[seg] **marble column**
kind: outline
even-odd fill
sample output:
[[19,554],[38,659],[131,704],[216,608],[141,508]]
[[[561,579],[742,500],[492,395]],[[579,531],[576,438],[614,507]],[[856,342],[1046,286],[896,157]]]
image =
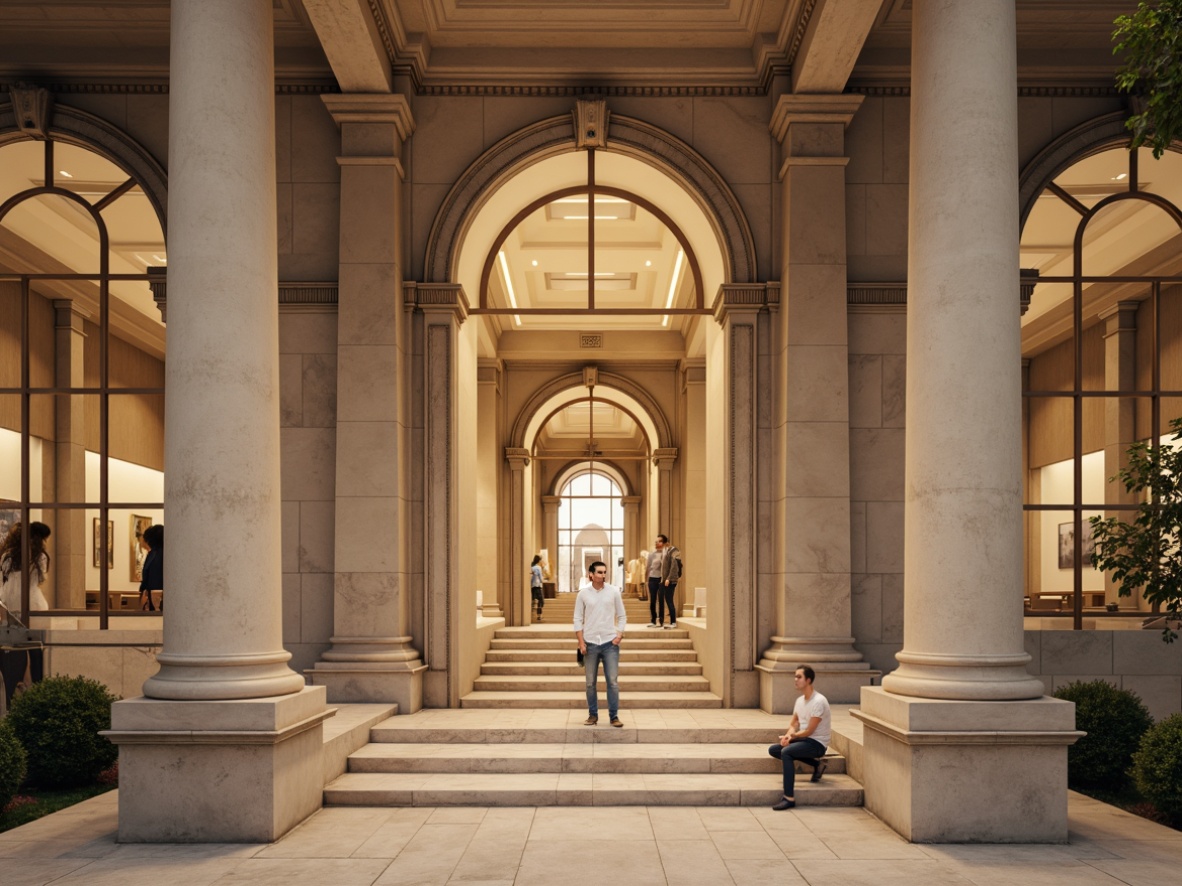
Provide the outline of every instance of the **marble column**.
[[[54,528],[53,567],[48,597],[50,608],[85,609],[87,533],[87,512],[80,509],[57,510]],[[55,458],[54,462],[55,502],[82,502],[86,500],[86,437],[84,395],[57,395],[55,399]],[[60,388],[85,386],[84,359],[84,320],[71,299],[54,299],[53,304],[55,315],[55,384]]]
[[558,516],[561,497],[551,495],[542,495],[541,499],[542,511],[542,542],[547,551],[547,564],[550,570],[550,580],[554,581],[557,588],[558,550]]
[[409,107],[402,95],[368,94],[324,95],[324,102],[341,131],[340,256],[338,298],[338,368],[333,632],[330,647],[308,673],[313,684],[326,686],[331,702],[396,702],[403,714],[421,708],[424,664],[409,626],[414,568],[409,547],[411,514],[408,379],[407,324],[402,288],[403,181],[402,148],[415,127]]
[[[289,669],[281,638],[279,385],[272,5],[268,0],[174,0],[171,6],[169,126],[169,348],[167,368],[165,507],[170,541],[165,568],[169,594],[159,672],[144,684],[145,697],[115,703],[109,737],[120,745],[119,840],[153,842],[266,841],[275,839],[320,806],[323,782],[321,721],[328,716],[323,689],[305,688],[304,679]],[[216,125],[233,108],[233,125]]]
[[775,453],[767,483],[760,486],[774,497],[762,503],[771,513],[761,511],[760,529],[770,537],[760,552],[768,557],[761,571],[772,583],[774,630],[759,664],[761,708],[771,713],[789,713],[798,694],[792,682],[796,665],[807,662],[818,671],[818,685],[831,702],[853,703],[877,674],[854,647],[852,629],[849,395],[845,195],[845,131],[862,102],[862,95],[782,95],[774,112],[771,128],[782,149],[783,266],[771,359],[777,392],[762,439]]
[[1042,681],[1026,674],[1022,619],[1021,380],[1019,309],[1013,294],[1018,282],[1016,15],[1012,0],[979,0],[973,4],[918,0],[913,4],[906,444],[904,649],[897,655],[900,666],[877,687],[864,688],[858,717],[864,722],[865,806],[907,838],[919,842],[1062,842],[1067,840],[1066,751],[1075,738],[1073,704],[1045,697]]
[[[1098,316],[1104,322],[1105,360],[1105,390],[1132,390],[1136,388],[1136,345],[1138,301],[1121,301]],[[1104,479],[1115,477],[1128,463],[1128,449],[1136,440],[1135,419],[1138,399],[1132,397],[1118,398],[1104,398]],[[1109,572],[1104,575],[1105,602],[1135,609],[1144,604],[1141,592],[1136,589],[1130,597],[1120,598],[1120,585]],[[1121,483],[1106,482],[1104,486],[1104,500],[1106,504],[1137,505],[1137,495],[1126,491]],[[1131,511],[1113,511],[1104,514],[1126,520],[1130,518]],[[1084,570],[1091,566],[1085,559]],[[1141,400],[1147,409],[1149,400]]]
[[477,541],[476,586],[483,594],[482,613],[483,617],[502,617],[499,561],[500,550],[499,483],[501,462],[498,452],[502,431],[501,420],[501,380],[503,370],[501,360],[481,359],[478,366],[477,471]]
[[704,568],[690,566],[708,588],[709,627],[705,639],[707,668],[721,676],[712,679],[712,690],[722,695],[726,706],[747,707],[759,704],[759,683],[756,662],[755,632],[759,616],[756,560],[758,541],[757,505],[759,464],[758,425],[758,393],[766,378],[765,362],[768,318],[764,285],[722,285],[713,306],[715,323],[707,329],[708,375],[706,402],[707,423],[711,430],[706,442],[707,460],[715,469],[708,472],[706,492],[706,532],[712,543],[712,556]]
[[623,554],[625,561],[624,580],[622,590],[626,592],[630,591],[638,596],[638,589],[629,587],[628,563],[637,556],[642,546],[640,529],[640,506],[643,499],[642,496],[626,496],[621,498],[624,514],[624,541]]
[[[517,447],[505,447],[504,454],[510,473],[508,496],[509,510],[506,528],[509,555],[508,572],[508,588],[503,605],[507,625],[519,625],[527,623],[529,607],[524,594],[528,593],[528,577],[526,573],[529,560],[532,556],[528,549],[528,537],[525,524],[525,501],[526,471],[530,464],[529,449]],[[557,569],[557,551],[552,555],[551,570]]]

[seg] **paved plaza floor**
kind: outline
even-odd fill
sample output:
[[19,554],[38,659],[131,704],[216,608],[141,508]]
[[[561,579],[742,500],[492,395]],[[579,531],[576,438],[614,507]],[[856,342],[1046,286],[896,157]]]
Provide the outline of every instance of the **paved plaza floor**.
[[369,886],[373,884],[503,884],[551,886],[582,882],[684,886],[703,884],[846,886],[953,884],[1160,886],[1178,882],[1182,861],[1182,834],[1072,792],[1069,799],[1070,842],[1064,845],[911,845],[861,808],[807,807],[780,813],[765,808],[655,807],[518,808],[325,808],[272,845],[116,844],[117,794],[112,792],[0,835],[0,885],[81,884],[88,886],[202,886],[212,884]]

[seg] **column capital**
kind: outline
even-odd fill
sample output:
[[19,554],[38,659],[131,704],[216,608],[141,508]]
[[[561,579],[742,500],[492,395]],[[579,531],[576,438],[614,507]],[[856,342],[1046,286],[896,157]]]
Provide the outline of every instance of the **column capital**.
[[634,495],[630,496],[621,496],[621,504],[626,507],[634,507],[639,506],[643,499],[643,496]]
[[1109,335],[1123,331],[1136,331],[1136,314],[1142,302],[1136,300],[1121,300],[1099,311],[1097,315],[1098,319],[1107,321],[1105,335]]
[[801,124],[829,124],[840,123],[843,128],[847,127],[864,100],[864,96],[853,94],[788,94],[780,97],[773,111],[769,129],[778,142],[783,143],[791,126]]
[[425,313],[452,313],[461,324],[468,316],[470,304],[461,284],[451,283],[421,283],[408,281],[404,283],[404,310],[411,311],[417,309]]
[[768,307],[768,290],[765,284],[754,283],[750,284],[722,284],[719,289],[712,308],[714,319],[722,326],[732,315],[741,314],[750,315]]
[[668,447],[655,449],[652,456],[652,463],[663,471],[667,471],[671,470],[678,455],[678,449],[675,447]]
[[513,471],[520,471],[530,464],[530,453],[529,449],[520,447],[505,447],[505,457]]
[[52,300],[55,316],[55,327],[59,329],[71,329],[79,333],[83,332],[83,321],[87,319],[92,315],[80,308],[75,300],[71,298],[58,298]]
[[544,506],[557,506],[561,500],[561,496],[551,495],[544,495],[539,498]]
[[408,102],[402,94],[379,93],[357,93],[353,94],[324,94],[322,100],[339,128],[347,124],[364,123],[389,124],[395,127],[401,140],[405,141],[415,131],[415,122]]

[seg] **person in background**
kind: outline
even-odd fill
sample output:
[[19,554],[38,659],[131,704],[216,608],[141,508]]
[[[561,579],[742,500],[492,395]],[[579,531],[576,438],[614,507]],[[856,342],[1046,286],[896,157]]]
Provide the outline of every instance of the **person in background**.
[[[155,524],[142,531],[142,541],[149,550],[142,567],[142,578],[139,588],[141,610],[156,611],[152,591],[163,591],[164,531],[163,525]],[[161,595],[160,610],[163,611],[163,600]]]
[[[0,603],[21,622],[25,622],[25,614],[22,610],[22,524],[16,521],[10,528],[0,546]],[[29,601],[30,611],[45,610],[49,608],[40,586],[48,574],[50,559],[45,543],[52,533],[50,527],[44,523],[35,521],[30,523],[29,532],[30,575]]]
[[542,558],[540,554],[535,554],[530,564],[531,580],[531,610],[536,607],[536,618],[538,622],[542,621],[542,613],[544,606],[544,579],[542,569],[540,565]]

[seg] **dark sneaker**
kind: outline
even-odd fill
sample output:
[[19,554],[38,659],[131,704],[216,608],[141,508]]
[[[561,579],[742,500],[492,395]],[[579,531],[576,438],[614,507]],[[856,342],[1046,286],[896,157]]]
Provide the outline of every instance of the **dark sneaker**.
[[817,764],[810,779],[811,782],[819,782],[827,767],[827,759],[822,758]]
[[619,728],[624,725],[619,718],[613,718],[611,721],[611,726]]
[[794,808],[795,804],[794,799],[790,799],[786,797],[782,797],[781,800],[774,804],[771,808],[776,811],[783,811]]
[[597,725],[598,721],[598,716],[590,716],[585,720],[583,725],[588,726],[593,726]]

